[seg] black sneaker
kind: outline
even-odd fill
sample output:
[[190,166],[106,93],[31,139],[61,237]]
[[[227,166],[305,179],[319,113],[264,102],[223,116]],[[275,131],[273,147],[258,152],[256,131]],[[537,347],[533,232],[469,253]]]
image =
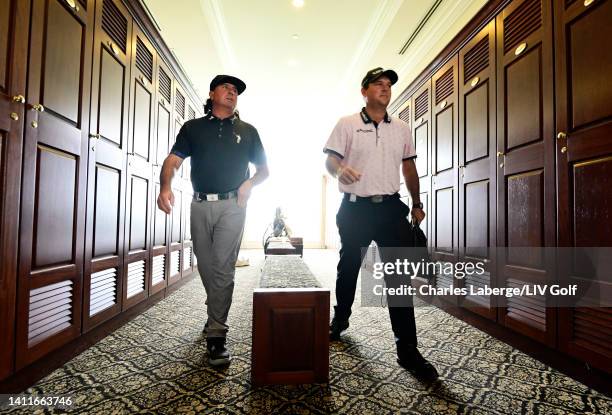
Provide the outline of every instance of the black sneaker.
[[225,346],[225,338],[209,338],[207,341],[207,348],[209,357],[208,360],[209,364],[213,366],[218,366],[225,365],[229,364],[231,360],[231,356],[229,352]]
[[398,364],[416,377],[417,379],[428,382],[432,382],[438,379],[439,375],[435,367],[424,358],[416,348],[409,352],[402,354],[402,356],[397,359]]
[[340,336],[342,332],[346,330],[349,326],[349,322],[347,320],[343,321],[339,321],[334,317],[330,325],[329,333],[329,337],[331,341],[336,341],[340,340]]

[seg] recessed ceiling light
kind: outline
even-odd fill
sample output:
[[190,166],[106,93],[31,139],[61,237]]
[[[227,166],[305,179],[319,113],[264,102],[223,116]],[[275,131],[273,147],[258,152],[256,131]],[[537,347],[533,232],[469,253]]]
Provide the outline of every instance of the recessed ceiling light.
[[304,6],[304,0],[292,0],[292,5],[297,8],[300,8]]
[[292,37],[292,39],[296,39],[295,40],[299,39],[299,35],[297,34],[293,34]]

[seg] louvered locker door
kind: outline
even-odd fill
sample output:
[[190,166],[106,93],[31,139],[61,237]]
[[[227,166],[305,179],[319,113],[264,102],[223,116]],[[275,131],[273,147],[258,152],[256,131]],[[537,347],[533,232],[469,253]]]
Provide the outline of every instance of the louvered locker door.
[[[556,78],[557,82],[556,101],[557,141],[556,145],[558,188],[559,245],[565,247],[612,247],[612,225],[609,218],[612,207],[612,193],[610,189],[610,178],[612,174],[612,85],[609,80],[612,69],[612,51],[608,45],[602,45],[602,41],[612,38],[612,0],[587,2],[559,3],[555,11],[556,31]],[[564,308],[559,309],[559,336],[561,349],[601,369],[612,372],[612,308],[582,305],[574,309]],[[602,264],[585,275],[583,270],[573,265],[559,270],[563,285],[576,284],[580,278],[592,279],[594,271],[601,275],[609,275],[609,269],[603,269]],[[590,289],[599,294],[607,292],[603,283],[594,283]]]
[[18,220],[21,160],[23,137],[23,121],[25,109],[25,103],[21,97],[25,94],[27,57],[29,16],[29,3],[18,0],[4,0],[0,9],[0,220],[0,380],[4,379],[14,371],[15,316],[17,277]]
[[156,51],[139,27],[135,25],[133,29],[132,42],[131,80],[130,85],[131,94],[130,107],[126,200],[126,220],[125,239],[126,271],[123,283],[123,306],[124,310],[145,299],[148,295],[149,282],[151,278],[151,239],[153,207],[153,196],[154,182],[152,176],[152,166],[156,158],[153,143],[154,111],[155,94],[154,81],[158,76],[155,70],[157,57]]
[[[457,118],[458,114],[457,81],[458,62],[455,56],[432,76],[431,112],[432,132],[431,143],[432,154],[431,167],[432,171],[431,188],[431,237],[433,249],[433,259],[444,265],[453,264],[458,260],[458,149]],[[462,286],[462,281],[455,279],[452,274],[443,273],[437,275],[437,288],[449,288]],[[458,296],[441,296],[443,300],[453,304],[457,303]]]
[[[496,17],[497,45],[497,150],[502,153],[498,159],[497,194],[497,233],[498,245],[513,248],[555,246],[555,195],[553,121],[552,23],[550,2],[535,0],[513,2]],[[539,341],[553,345],[555,340],[556,315],[552,298],[543,296],[500,298],[499,319],[504,325]],[[498,284],[503,287],[520,287],[527,285],[555,283],[555,276],[550,259],[539,249],[512,250],[510,255],[499,255]]]
[[[412,118],[412,130],[414,143],[417,155],[415,162],[419,177],[420,189],[420,198],[423,205],[426,216],[423,222],[420,226],[428,239],[428,245],[431,246],[431,226],[432,216],[430,211],[431,207],[430,201],[431,183],[431,167],[430,156],[431,152],[430,139],[430,129],[431,125],[430,118],[431,110],[430,105],[431,101],[430,96],[430,92],[431,80],[427,80],[414,94],[410,105],[413,111]],[[417,287],[427,281],[420,278],[414,278],[414,286]],[[408,205],[412,207],[412,202]]]
[[[153,166],[154,202],[160,191],[160,175],[162,165],[170,150],[172,125],[172,94],[174,83],[171,72],[159,57],[157,62],[158,72],[157,82],[156,131],[156,160]],[[169,216],[154,205],[153,209],[152,244],[152,264],[151,279],[149,291],[151,295],[165,288],[168,282],[169,246]]]
[[[171,213],[170,238],[170,263],[168,285],[172,284],[180,280],[183,260],[182,241],[182,231],[184,211],[183,203],[190,203],[189,193],[184,194],[184,185],[182,179],[184,175],[184,161],[183,165],[173,181],[173,191],[175,198],[175,203]],[[174,137],[171,144],[175,142],[178,133],[185,120],[186,110],[186,103],[185,94],[182,88],[176,83],[174,93],[175,93],[174,102]]]
[[121,311],[122,287],[124,264],[123,244],[124,238],[126,171],[126,162],[128,143],[128,118],[131,47],[132,20],[123,3],[116,0],[98,0],[96,4],[96,14],[93,59],[91,112],[89,133],[88,189],[83,308],[83,330],[87,331]]
[[76,337],[81,333],[81,315],[85,227],[89,112],[93,34],[93,1],[69,3],[63,0],[37,0],[32,2],[25,125],[21,207],[18,301],[17,315],[16,370],[21,368]]
[[[496,237],[496,120],[495,23],[494,19],[459,51],[459,173],[459,255],[462,262],[479,261],[483,263],[485,272],[481,275],[475,274],[464,279],[464,286],[467,290],[495,286],[496,268],[495,253]],[[462,306],[492,320],[497,320],[496,297],[469,295],[462,299]]]

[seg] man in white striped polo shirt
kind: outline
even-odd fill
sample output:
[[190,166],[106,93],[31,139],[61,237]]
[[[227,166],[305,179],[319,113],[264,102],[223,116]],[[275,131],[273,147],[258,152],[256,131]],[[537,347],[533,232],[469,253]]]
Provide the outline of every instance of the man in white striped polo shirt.
[[[367,73],[362,82],[361,91],[366,103],[361,112],[341,118],[332,132],[323,150],[327,154],[326,167],[329,173],[338,179],[340,191],[345,195],[337,215],[337,221],[341,242],[340,258],[337,269],[335,314],[330,327],[330,340],[339,340],[341,332],[347,329],[354,299],[359,269],[363,260],[362,251],[374,240],[380,248],[409,246],[410,224],[407,217],[410,210],[399,198],[400,181],[399,172],[400,166],[413,202],[411,214],[413,221],[421,222],[425,216],[419,193],[419,178],[414,161],[416,155],[410,127],[400,119],[389,116],[386,110],[391,98],[391,86],[397,82],[398,76],[394,71],[375,68]],[[418,352],[414,311],[410,297],[408,306],[389,306],[390,319],[395,338],[399,364],[421,379],[431,381],[438,377],[437,370]],[[385,278],[388,285],[392,282]]]

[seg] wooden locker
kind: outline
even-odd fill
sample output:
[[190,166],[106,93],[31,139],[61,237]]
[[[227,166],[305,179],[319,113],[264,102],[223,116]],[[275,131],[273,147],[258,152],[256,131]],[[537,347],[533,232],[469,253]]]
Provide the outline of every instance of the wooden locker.
[[156,89],[153,82],[157,77],[156,68],[157,52],[142,30],[136,24],[133,29],[130,91],[131,95],[130,104],[126,197],[126,221],[124,246],[125,258],[125,270],[123,304],[124,310],[144,300],[148,295],[149,282],[151,278],[151,228],[153,212],[153,195],[154,183],[152,177],[152,166],[157,156],[153,145],[154,109]]
[[23,128],[25,109],[26,74],[30,4],[17,0],[1,0],[0,5],[0,115],[0,188],[0,259],[0,332],[0,380],[10,375],[14,370],[15,324],[18,247],[17,241],[19,233],[18,224],[19,211]]
[[132,19],[122,2],[115,0],[98,0],[96,4],[96,14],[93,55],[92,98],[89,134],[88,183],[88,195],[84,281],[83,312],[83,330],[87,331],[121,312],[124,272],[124,241],[126,170],[128,139],[128,121],[130,69],[132,46],[130,41],[132,30]]
[[[497,46],[497,149],[501,154],[498,158],[497,183],[497,234],[498,246],[512,248],[508,255],[499,255],[498,282],[501,287],[520,287],[526,285],[555,283],[555,273],[550,259],[540,247],[555,246],[555,188],[553,122],[552,16],[549,2],[537,0],[517,1],[505,8],[496,18]],[[551,346],[555,343],[556,330],[555,311],[552,298],[545,296],[500,298],[499,319],[505,326]]]
[[[433,249],[432,259],[447,266],[456,263],[458,256],[458,175],[459,170],[458,155],[458,96],[457,92],[458,74],[458,62],[455,55],[432,76],[431,113],[431,123],[432,127],[431,144],[431,205],[430,210],[431,222],[431,241]],[[455,278],[453,274],[442,273],[437,275],[436,287],[441,288],[462,287],[462,281]],[[449,303],[456,305],[459,296],[437,296]]]
[[81,325],[85,227],[90,88],[91,77],[94,9],[92,0],[72,3],[60,0],[34,0],[32,6],[25,123],[29,127],[25,129],[21,206],[21,217],[16,352],[16,368],[21,368],[81,334]]
[[[560,247],[612,247],[612,226],[609,219],[612,211],[612,193],[610,189],[610,178],[612,170],[612,87],[609,80],[612,69],[612,51],[600,42],[612,38],[612,0],[587,2],[558,3],[555,12],[555,64],[557,88],[556,93],[556,142],[558,201],[557,211],[559,224],[558,243]],[[578,308],[559,307],[559,337],[561,350],[608,372],[612,372],[612,308],[606,306],[611,302],[603,300],[604,304],[581,302]],[[575,263],[558,270],[563,285],[579,283],[585,287],[585,279],[592,278],[593,274],[586,275]],[[592,291],[609,298],[609,287],[601,282],[592,283]],[[610,271],[599,264],[591,270],[601,276]]]
[[[412,120],[411,124],[415,148],[417,155],[415,163],[419,177],[420,189],[420,197],[426,216],[420,226],[427,237],[429,246],[431,246],[431,224],[432,220],[430,199],[431,183],[431,162],[430,158],[431,150],[430,142],[431,130],[430,113],[431,115],[431,80],[427,80],[424,84],[417,89],[413,95],[410,106],[412,110]],[[427,281],[420,278],[415,278],[412,284],[417,287]],[[408,206],[412,206],[412,201],[410,201]]]
[[[182,234],[184,210],[183,203],[190,203],[190,193],[184,193],[184,187],[182,181],[184,174],[184,163],[173,182],[173,191],[175,198],[175,203],[171,214],[170,237],[170,265],[168,285],[172,284],[180,280],[182,273],[183,255]],[[185,121],[186,111],[186,95],[183,89],[177,83],[175,87],[174,119],[174,133],[171,142],[174,143],[182,125]]]
[[152,216],[153,223],[152,228],[152,268],[149,292],[152,294],[166,288],[168,281],[169,259],[169,235],[170,217],[156,207],[156,198],[161,189],[160,182],[160,176],[162,165],[170,150],[170,144],[175,140],[171,137],[172,127],[172,111],[174,80],[171,72],[162,60],[158,58],[158,80],[157,84],[156,131],[155,151],[156,159],[153,167],[154,201]]
[[[468,291],[488,286],[496,286],[496,263],[495,259],[496,231],[496,174],[497,170],[496,139],[496,86],[495,45],[495,20],[490,22],[459,51],[459,228],[459,257],[461,262],[472,262],[479,261],[484,263],[484,273],[465,277],[464,286]],[[469,295],[461,300],[461,305],[476,313],[493,320],[497,319],[496,300],[494,296],[483,296]]]

